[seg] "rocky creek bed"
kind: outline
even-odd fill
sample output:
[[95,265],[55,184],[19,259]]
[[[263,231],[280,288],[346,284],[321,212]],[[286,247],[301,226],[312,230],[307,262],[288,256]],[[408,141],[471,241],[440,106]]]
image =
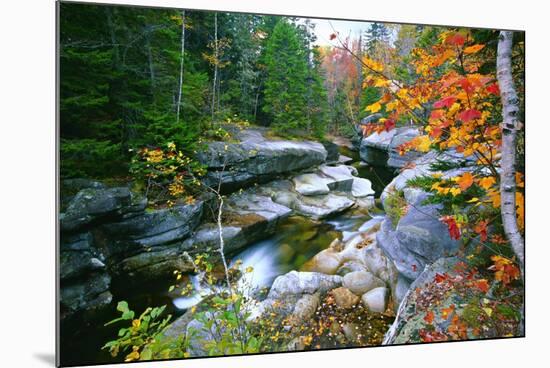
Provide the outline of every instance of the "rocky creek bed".
[[[241,259],[244,267],[253,266],[252,282],[256,288],[266,287],[267,295],[253,301],[254,316],[270,313],[292,320],[320,320],[321,316],[330,321],[329,335],[313,344],[314,348],[375,345],[381,344],[396,311],[404,308],[410,285],[435,261],[457,253],[458,242],[449,240],[446,227],[437,220],[437,207],[422,204],[427,194],[407,186],[407,180],[426,173],[435,157],[412,153],[408,160],[415,160],[415,167],[403,170],[397,175],[393,169],[404,167],[404,159],[395,155],[396,143],[415,135],[414,129],[406,128],[389,137],[371,137],[361,142],[359,153],[327,143],[268,140],[261,129],[239,131],[238,142],[226,144],[214,141],[202,155],[201,160],[209,168],[205,180],[209,183],[219,182],[227,195],[222,232],[227,256],[232,260]],[[167,338],[187,335],[189,326],[198,327],[190,308],[201,303],[201,296],[180,297],[168,291],[174,269],[190,276],[187,280],[193,283],[194,257],[205,252],[215,254],[219,241],[217,224],[208,221],[212,199],[206,196],[189,205],[177,205],[172,208],[149,210],[145,199],[124,187],[108,187],[98,182],[77,179],[64,182],[62,192],[73,194],[62,199],[60,264],[61,286],[62,341],[64,364],[74,361],[92,363],[113,361],[100,347],[117,332],[101,325],[114,317],[115,301],[125,299],[137,311],[164,303],[176,318],[165,334]],[[414,206],[398,219],[385,214],[392,212],[393,201],[387,199],[397,195]],[[312,343],[297,332],[294,342],[283,350],[300,350]],[[385,343],[391,343],[398,337],[403,321],[398,313],[391,335],[386,337]],[[188,349],[192,357],[208,353],[196,343]],[[460,158],[447,153],[446,159],[455,160]],[[401,336],[397,341],[407,341],[407,337]]]

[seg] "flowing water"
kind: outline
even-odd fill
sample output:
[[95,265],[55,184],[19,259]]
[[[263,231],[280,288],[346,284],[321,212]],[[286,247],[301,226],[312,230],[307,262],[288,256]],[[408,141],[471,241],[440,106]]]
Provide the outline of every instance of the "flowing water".
[[[327,248],[335,238],[346,239],[362,225],[371,218],[368,213],[354,208],[336,216],[319,222],[302,216],[292,216],[279,223],[274,235],[248,246],[239,253],[230,257],[230,263],[241,260],[243,269],[249,266],[253,267],[254,271],[244,276],[248,279],[240,280],[252,289],[269,287],[276,277],[293,270],[307,270],[307,261],[320,251]],[[172,314],[174,319],[181,315],[190,307],[197,304],[207,295],[216,291],[201,289],[196,276],[191,276],[189,280],[198,292],[186,297],[177,296],[168,292],[168,287],[174,283],[172,279],[158,281],[147,285],[133,286],[112,284],[113,302],[107,311],[95,316],[84,323],[79,321],[71,326],[70,322],[62,327],[62,332],[78,332],[69,336],[61,336],[62,356],[64,365],[89,363],[93,364],[117,361],[100,349],[105,342],[115,337],[119,327],[103,327],[104,323],[119,316],[115,313],[116,301],[127,300],[130,307],[139,313],[149,306],[167,305],[167,313]],[[341,153],[354,159],[353,166],[357,168],[359,176],[370,180],[378,198],[383,189],[395,175],[388,168],[364,166],[360,164],[358,153],[347,150]]]

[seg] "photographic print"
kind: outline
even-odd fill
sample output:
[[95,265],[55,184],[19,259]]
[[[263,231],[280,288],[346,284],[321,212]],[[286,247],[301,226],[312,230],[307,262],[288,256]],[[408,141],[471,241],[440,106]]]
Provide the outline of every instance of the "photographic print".
[[58,2],[58,306],[58,365],[67,366],[413,344],[515,337],[524,337],[525,35],[523,31],[261,14],[81,3]]

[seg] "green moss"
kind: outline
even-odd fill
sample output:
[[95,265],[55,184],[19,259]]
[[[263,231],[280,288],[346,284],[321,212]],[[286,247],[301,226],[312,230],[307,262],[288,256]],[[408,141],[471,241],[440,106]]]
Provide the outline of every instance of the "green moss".
[[397,225],[402,216],[406,214],[407,207],[407,203],[404,197],[403,191],[396,191],[394,190],[389,193],[384,202],[384,207],[388,216],[391,220],[394,227]]

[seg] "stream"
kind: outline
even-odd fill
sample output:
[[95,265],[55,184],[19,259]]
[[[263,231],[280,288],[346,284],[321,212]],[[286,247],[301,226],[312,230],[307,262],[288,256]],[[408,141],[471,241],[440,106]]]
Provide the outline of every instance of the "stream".
[[[294,270],[307,271],[307,262],[315,255],[327,247],[335,238],[346,239],[372,217],[383,213],[377,207],[367,212],[353,208],[334,217],[318,221],[303,216],[293,215],[278,224],[274,235],[250,245],[238,253],[229,257],[230,263],[241,259],[243,269],[249,266],[253,267],[253,272],[247,275],[246,283],[254,289],[270,287],[276,277]],[[116,310],[116,303],[121,300],[126,300],[131,308],[139,314],[149,306],[167,305],[166,313],[172,314],[174,320],[184,314],[186,310],[200,302],[209,291],[199,290],[200,292],[184,297],[169,293],[167,288],[175,282],[172,278],[142,285],[138,288],[112,283],[113,302],[109,308],[88,318],[83,326],[80,320],[78,326],[64,326],[63,331],[78,331],[77,335],[67,336],[61,335],[63,365],[105,363],[119,361],[100,349],[102,345],[117,335],[119,325],[103,327],[104,323],[118,317]],[[377,199],[383,189],[394,177],[395,173],[386,167],[370,167],[361,163],[358,153],[341,146],[341,153],[353,159],[349,164],[358,170],[358,176],[370,180]],[[197,277],[191,276],[189,280],[197,286]]]

